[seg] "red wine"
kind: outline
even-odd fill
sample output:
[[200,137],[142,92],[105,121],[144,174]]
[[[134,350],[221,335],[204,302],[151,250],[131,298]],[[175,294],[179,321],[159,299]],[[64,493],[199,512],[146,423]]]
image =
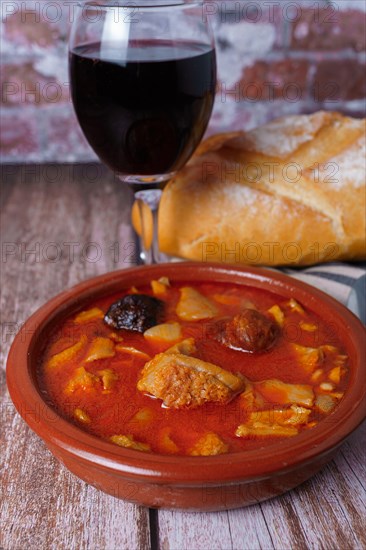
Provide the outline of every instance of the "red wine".
[[130,43],[126,60],[122,57],[120,51],[112,44],[106,45],[98,43],[77,47],[70,54],[70,73],[73,104],[81,127],[89,143],[104,163],[119,174],[131,174],[150,175],[172,172],[182,167],[192,154],[202,137],[207,125],[213,106],[216,76],[215,53],[209,46],[193,43],[171,43],[163,41],[139,41]]

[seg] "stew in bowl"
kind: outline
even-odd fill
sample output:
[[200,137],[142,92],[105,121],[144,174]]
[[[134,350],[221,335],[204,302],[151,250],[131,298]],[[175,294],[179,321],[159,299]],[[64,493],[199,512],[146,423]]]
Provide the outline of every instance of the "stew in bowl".
[[259,268],[240,268],[211,264],[183,262],[140,267],[113,272],[86,281],[54,297],[28,319],[14,340],[7,362],[7,383],[12,400],[25,421],[44,441],[53,454],[75,475],[107,493],[142,505],[199,511],[220,510],[243,506],[281,494],[308,479],[331,459],[341,444],[365,418],[366,377],[365,360],[365,329],[357,318],[343,306],[322,292],[279,273]]
[[236,452],[263,447],[283,438],[293,437],[314,427],[333,411],[343,397],[349,374],[349,357],[333,327],[292,296],[284,298],[266,290],[222,282],[193,282],[175,281],[164,275],[141,286],[133,286],[115,295],[92,301],[64,321],[51,337],[44,354],[38,374],[40,385],[59,413],[86,431],[121,446],[145,452],[197,456]]

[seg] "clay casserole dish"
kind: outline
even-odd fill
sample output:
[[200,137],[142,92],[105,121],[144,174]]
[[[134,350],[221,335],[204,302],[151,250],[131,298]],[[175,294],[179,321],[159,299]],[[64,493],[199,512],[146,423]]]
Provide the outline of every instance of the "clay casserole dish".
[[[128,269],[110,273],[86,281],[56,296],[30,317],[15,338],[7,361],[7,382],[11,397],[18,411],[33,431],[41,437],[51,452],[75,475],[99,489],[116,497],[151,507],[177,508],[195,511],[209,511],[236,508],[264,500],[283,493],[305,481],[331,460],[339,446],[355,430],[365,417],[366,376],[365,353],[365,330],[359,320],[343,306],[325,294],[305,284],[278,273],[256,268],[244,268],[187,262],[157,265]],[[133,285],[143,285],[164,275],[175,281],[219,281],[265,289],[285,298],[293,297],[333,326],[349,357],[350,369],[349,383],[343,398],[335,410],[314,428],[289,439],[280,441],[256,450],[206,457],[166,456],[123,448],[88,434],[59,416],[47,403],[38,386],[36,371],[40,357],[51,332],[57,324],[95,299],[112,294]]]

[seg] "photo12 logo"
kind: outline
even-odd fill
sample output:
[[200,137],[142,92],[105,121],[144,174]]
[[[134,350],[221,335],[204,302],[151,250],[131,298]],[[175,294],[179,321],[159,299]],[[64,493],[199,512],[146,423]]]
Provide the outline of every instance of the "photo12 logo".
[[264,21],[272,23],[279,19],[291,23],[298,22],[303,16],[304,10],[312,12],[312,20],[316,23],[327,24],[333,24],[339,22],[339,6],[337,2],[313,2],[309,1],[305,6],[303,2],[281,1],[264,0],[266,1],[251,1],[247,2],[235,1],[209,1],[204,3],[202,14],[203,20],[206,22],[208,18],[216,17],[222,23],[238,23],[244,20],[253,23]]
[[135,264],[137,262],[138,250],[135,242],[129,242],[121,243],[117,241],[102,244],[94,241],[81,242],[77,241],[65,241],[63,242],[51,241],[44,242],[38,241],[32,243],[28,242],[12,242],[1,242],[1,263],[7,263],[13,261],[17,261],[24,264],[45,263],[50,263],[54,264],[62,261],[71,264],[76,262],[87,263],[96,263],[106,258],[114,264],[121,263]]
[[113,1],[109,4],[98,4],[98,2],[79,2],[78,0],[66,1],[18,1],[6,0],[1,2],[1,16],[2,22],[13,16],[18,16],[20,23],[24,24],[30,21],[34,23],[39,23],[43,21],[51,24],[55,24],[62,21],[66,21],[71,24],[74,22],[77,16],[77,9],[81,10],[81,17],[87,22],[93,23],[104,20],[105,15],[105,5],[110,13],[113,13],[113,22],[138,23],[142,12],[142,8],[138,6],[136,2],[127,2],[122,6]]
[[292,184],[298,183],[304,175],[310,183],[335,184],[339,182],[338,175],[340,171],[339,165],[335,162],[330,162],[322,164],[317,162],[308,167],[303,167],[297,162],[292,161],[284,164],[275,161],[257,162],[206,162],[202,162],[201,173],[201,177],[203,184],[213,178],[220,179],[221,182],[230,181],[234,181],[238,183],[247,181],[251,183],[256,183],[261,181],[265,184],[271,184],[275,182],[276,178],[287,183]]
[[[238,241],[230,243],[224,242],[206,242],[201,243],[201,258],[202,262],[219,261],[226,263],[251,264],[266,264],[275,262],[278,264],[296,264],[300,263],[305,254],[305,251],[301,243],[294,241],[282,243],[278,241],[266,241],[262,242],[248,241]],[[312,263],[316,263],[321,259],[329,260],[337,258],[340,248],[338,244],[334,242],[321,243],[319,242],[308,243],[306,251],[306,257]]]

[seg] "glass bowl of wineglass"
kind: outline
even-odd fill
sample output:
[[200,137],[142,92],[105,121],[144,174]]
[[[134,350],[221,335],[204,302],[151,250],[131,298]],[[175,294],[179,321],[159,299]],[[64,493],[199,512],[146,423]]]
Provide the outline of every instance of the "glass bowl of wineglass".
[[[214,42],[208,19],[203,12],[203,1],[183,0],[113,0],[87,0],[78,4],[70,36],[69,65],[72,101],[81,128],[87,140],[97,155],[115,174],[120,181],[132,186],[139,206],[142,234],[140,241],[141,257],[144,263],[157,263],[160,259],[157,234],[157,214],[162,188],[190,158],[201,140],[208,124],[213,105],[216,85],[216,62]],[[145,217],[146,204],[152,213],[152,237],[148,238]]]

